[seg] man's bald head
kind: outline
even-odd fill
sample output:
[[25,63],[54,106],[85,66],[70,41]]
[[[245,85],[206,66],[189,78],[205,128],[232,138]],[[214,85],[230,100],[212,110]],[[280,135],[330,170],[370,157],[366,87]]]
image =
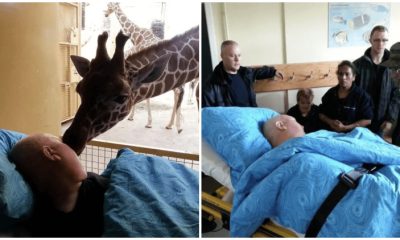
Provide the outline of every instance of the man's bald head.
[[303,126],[298,123],[293,117],[286,115],[278,115],[265,122],[263,126],[263,131],[264,135],[273,147],[275,147],[292,138],[297,137],[301,137],[305,135]]

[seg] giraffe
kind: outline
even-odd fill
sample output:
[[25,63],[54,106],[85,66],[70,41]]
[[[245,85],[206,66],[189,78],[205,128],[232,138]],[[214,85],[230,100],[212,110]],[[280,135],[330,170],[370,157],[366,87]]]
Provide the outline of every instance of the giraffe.
[[197,92],[196,88],[198,84],[198,78],[190,82],[189,87],[189,93],[188,102],[186,103],[191,104],[193,104],[193,95],[196,95],[196,90]]
[[[124,33],[130,36],[130,39],[134,47],[128,50],[125,54],[126,57],[134,53],[142,50],[161,41],[162,39],[154,34],[152,30],[140,27],[129,19],[123,11],[118,3],[109,2],[107,5],[107,10],[105,10],[105,16],[107,17],[114,13],[122,27]],[[174,104],[173,109],[170,120],[165,129],[172,129],[173,124],[176,116],[176,127],[179,134],[182,130],[181,125],[181,105],[184,94],[184,86],[180,86],[174,89]],[[146,99],[146,104],[148,112],[148,120],[145,128],[152,128],[152,117],[151,110],[150,99]],[[135,106],[133,106],[131,113],[128,118],[128,120],[133,120],[135,110]]]
[[151,97],[162,94],[186,83],[199,76],[199,27],[197,26],[182,34],[168,40],[162,41],[130,56],[125,61],[123,49],[125,44],[129,37],[120,32],[116,38],[116,49],[111,60],[106,49],[106,43],[108,36],[107,31],[98,36],[98,46],[95,58],[91,61],[79,56],[71,56],[72,61],[82,79],[77,86],[76,90],[81,98],[81,104],[70,127],[65,131],[62,140],[68,145],[79,155],[83,150],[87,142],[106,131],[125,118],[129,113],[132,105]]

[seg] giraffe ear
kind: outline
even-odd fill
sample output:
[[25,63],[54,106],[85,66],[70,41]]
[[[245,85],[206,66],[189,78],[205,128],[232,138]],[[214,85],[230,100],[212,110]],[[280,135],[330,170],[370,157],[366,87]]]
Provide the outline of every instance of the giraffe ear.
[[70,56],[72,61],[80,76],[83,77],[86,75],[89,70],[90,62],[88,59],[78,56],[72,55]]
[[149,83],[154,81],[160,77],[165,71],[168,66],[168,63],[172,55],[173,54],[166,54],[150,64],[147,65],[143,68],[138,71],[138,77],[137,79],[140,84],[145,83]]

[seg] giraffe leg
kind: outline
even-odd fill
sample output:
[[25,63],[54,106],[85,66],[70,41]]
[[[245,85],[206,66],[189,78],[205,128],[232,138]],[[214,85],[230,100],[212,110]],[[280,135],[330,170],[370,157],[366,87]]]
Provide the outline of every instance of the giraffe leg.
[[133,121],[134,117],[135,109],[135,105],[133,105],[132,108],[131,112],[128,118],[128,120]]
[[194,104],[193,103],[193,99],[194,85],[193,86],[194,82],[192,80],[189,84],[189,89],[188,100],[187,104],[190,105]]
[[173,124],[175,119],[176,112],[177,102],[179,95],[179,90],[180,89],[177,88],[173,89],[174,93],[174,99],[173,112],[172,112],[170,120],[168,124],[165,128],[168,129],[172,129]]
[[148,121],[146,126],[144,127],[148,128],[152,128],[152,117],[151,110],[150,99],[146,99],[146,101],[148,112]]
[[199,106],[200,108],[199,103],[200,105],[199,100],[199,84],[197,81],[195,96],[196,94],[197,107],[199,111]]
[[180,93],[179,93],[177,102],[176,107],[176,120],[175,124],[178,132],[178,134],[182,132],[183,129],[181,127],[182,118],[181,109],[181,104],[183,100],[184,92],[184,86],[181,86],[180,89]]
[[178,134],[182,132],[184,130],[181,127],[181,123],[183,118],[182,117],[181,111],[181,107],[179,106],[176,111],[176,120],[175,124],[178,132]]

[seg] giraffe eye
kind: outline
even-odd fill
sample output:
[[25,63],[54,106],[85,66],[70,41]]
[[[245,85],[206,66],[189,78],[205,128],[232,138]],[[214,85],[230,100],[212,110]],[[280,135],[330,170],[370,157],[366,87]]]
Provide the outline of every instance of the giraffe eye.
[[115,103],[116,102],[120,104],[124,103],[128,97],[127,95],[120,95],[114,98]]

